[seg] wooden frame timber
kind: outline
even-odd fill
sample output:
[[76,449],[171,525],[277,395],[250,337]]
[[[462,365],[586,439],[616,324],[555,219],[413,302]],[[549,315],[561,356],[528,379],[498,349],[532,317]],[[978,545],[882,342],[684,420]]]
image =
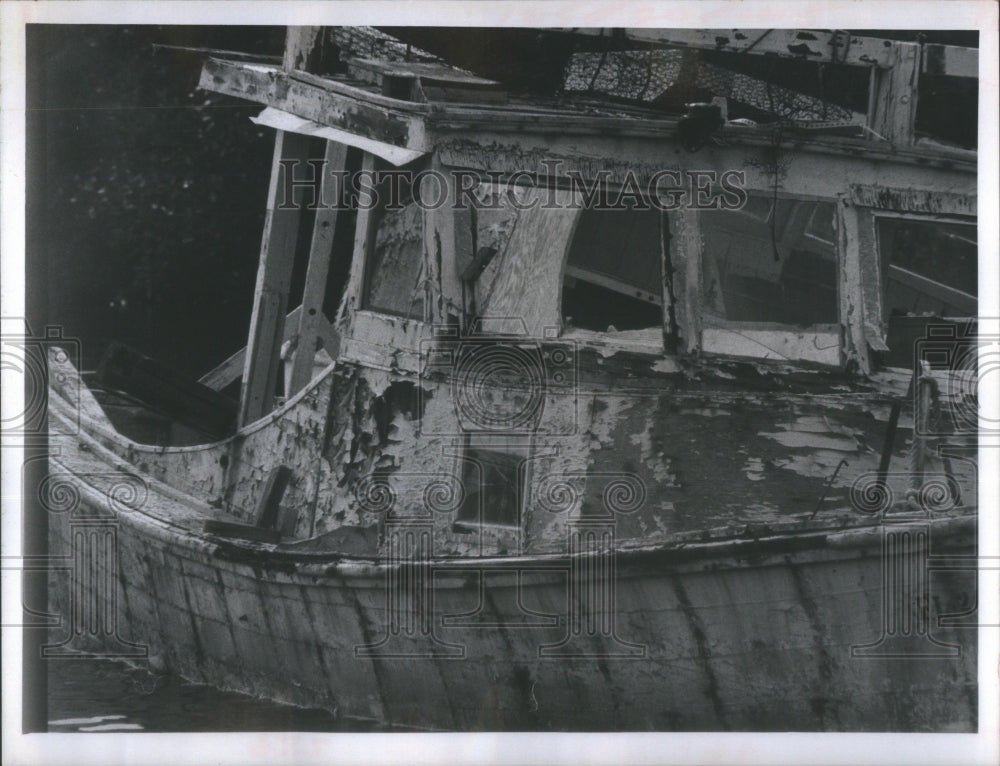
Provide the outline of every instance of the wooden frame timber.
[[302,189],[296,184],[291,202],[281,199],[284,192],[284,173],[308,161],[308,138],[297,134],[278,131],[276,137],[264,230],[241,392],[238,423],[240,427],[267,414],[272,406],[281,363],[279,352],[284,336],[284,326],[299,226]]
[[[324,204],[327,199],[339,199],[339,195],[329,193],[336,177],[330,171],[334,169],[341,170],[346,166],[347,146],[327,140],[319,189],[320,204],[317,206],[302,301],[296,333],[297,347],[293,357],[291,378],[285,396],[291,396],[307,384],[312,376],[317,340],[325,346],[327,341],[320,329],[322,323],[326,323],[323,311],[330,261],[338,217],[338,208]],[[334,359],[337,354],[337,348],[326,348],[327,353]]]

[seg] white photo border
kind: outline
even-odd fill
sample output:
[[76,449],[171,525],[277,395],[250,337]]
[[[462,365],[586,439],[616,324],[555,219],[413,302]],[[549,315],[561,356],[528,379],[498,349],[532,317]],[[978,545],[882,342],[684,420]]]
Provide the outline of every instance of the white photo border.
[[[3,316],[24,316],[25,230],[25,25],[31,23],[92,24],[428,25],[447,26],[765,28],[779,21],[782,27],[849,29],[978,29],[980,33],[979,188],[980,315],[1000,317],[998,246],[998,5],[991,0],[873,0],[814,3],[711,0],[670,0],[666,2],[578,1],[478,2],[449,0],[310,2],[180,1],[174,2],[0,2],[0,207],[1,299]],[[457,764],[461,763],[630,764],[983,764],[1000,762],[999,628],[979,628],[979,734],[648,733],[644,734],[385,734],[309,733],[177,734],[21,734],[21,629],[3,629],[3,762],[13,764],[221,764],[274,763]],[[18,447],[5,444],[2,453],[2,553],[6,562],[21,556],[20,476],[21,459]],[[981,509],[1000,509],[1000,449],[980,448]],[[1000,625],[1000,566],[979,571],[980,622]],[[996,513],[981,513],[979,538],[983,560],[1000,562],[1000,524]],[[19,623],[21,599],[18,577],[3,577],[3,624]],[[6,374],[1,389],[4,412],[20,412],[24,386]],[[980,393],[996,402],[1000,396],[994,375]],[[1000,334],[996,319],[981,333]]]

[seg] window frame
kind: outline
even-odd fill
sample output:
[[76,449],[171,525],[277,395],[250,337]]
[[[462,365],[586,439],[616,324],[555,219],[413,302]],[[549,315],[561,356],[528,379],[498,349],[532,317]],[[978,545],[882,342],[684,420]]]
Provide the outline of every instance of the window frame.
[[[884,323],[887,324],[889,318],[886,292],[891,267],[898,269],[918,280],[932,282],[940,286],[943,291],[952,291],[959,294],[962,299],[972,299],[976,301],[978,310],[978,273],[977,276],[977,294],[972,295],[929,278],[890,263],[891,253],[882,253],[882,240],[879,225],[882,220],[900,220],[921,223],[972,226],[977,235],[977,267],[978,265],[978,217],[953,214],[912,213],[903,211],[876,209],[869,209],[874,229],[874,241],[881,280],[880,284],[883,307]],[[967,319],[963,316],[958,318]]]
[[[360,289],[357,302],[359,311],[365,311],[410,322],[428,322],[429,318],[428,295],[421,294],[421,316],[417,317],[402,311],[373,306],[370,299],[370,293],[375,265],[374,261],[376,242],[379,226],[387,211],[387,200],[380,189],[378,205],[371,207],[366,211],[365,226],[366,230],[363,245],[362,272],[360,282]],[[419,239],[421,247],[417,289],[421,290],[419,277],[426,267],[423,242],[425,222],[423,209],[418,206],[421,230]],[[388,162],[376,158],[370,169],[376,173],[382,170],[391,169]],[[401,209],[388,212],[403,212]]]
[[[523,533],[527,519],[532,477],[530,465],[535,458],[533,435],[513,433],[467,431],[462,437],[460,448],[456,457],[456,475],[464,485],[466,464],[475,463],[481,468],[482,463],[471,456],[472,450],[479,450],[517,456],[516,520],[514,524],[485,520],[482,503],[476,511],[478,518],[460,518],[463,505],[456,509],[451,525],[454,530],[463,533],[473,533],[488,530]],[[484,485],[484,476],[480,474],[480,491]]]
[[[685,211],[695,232],[694,243],[688,241],[686,277],[689,282],[687,294],[691,308],[698,316],[697,325],[689,331],[692,336],[687,350],[728,357],[799,363],[815,363],[830,367],[842,367],[845,361],[844,342],[841,331],[844,324],[844,299],[851,286],[845,263],[845,246],[841,206],[836,198],[783,192],[777,195],[775,199],[829,204],[833,207],[835,228],[833,246],[836,292],[837,317],[835,322],[799,325],[765,321],[729,320],[708,311],[704,298],[704,271],[707,257],[704,233],[704,216],[698,211]],[[768,223],[775,214],[777,205],[772,203],[771,211],[763,221],[756,215],[744,213],[762,223]],[[807,231],[818,208],[815,208],[802,230],[802,236],[817,239]],[[773,191],[748,189],[749,194],[775,198]],[[783,353],[774,347],[783,343],[789,354]],[[760,353],[747,353],[756,347],[764,350]],[[783,228],[791,225],[791,216]]]
[[[651,209],[657,212],[661,227],[664,223],[667,228],[667,253],[662,252],[662,244],[658,255],[660,262],[658,267],[659,281],[658,291],[642,290],[609,276],[570,265],[570,258],[583,216],[589,212],[596,213],[601,210],[581,206],[577,212],[577,218],[563,254],[558,280],[559,290],[559,303],[560,339],[570,341],[583,348],[595,349],[600,353],[613,352],[625,352],[659,359],[676,355],[668,352],[666,340],[668,313],[671,303],[667,290],[663,269],[665,260],[672,260],[672,213],[658,208],[650,203]],[[658,306],[661,317],[660,324],[636,330],[625,330],[614,333],[577,327],[566,328],[563,302],[566,277],[571,277],[625,295],[627,291],[609,286],[600,282],[615,282],[643,294],[632,298],[648,304]],[[658,330],[655,344],[633,334],[653,331]],[[577,272],[593,275],[596,279],[580,276]],[[631,210],[640,214],[649,210]],[[676,290],[677,271],[674,270]]]

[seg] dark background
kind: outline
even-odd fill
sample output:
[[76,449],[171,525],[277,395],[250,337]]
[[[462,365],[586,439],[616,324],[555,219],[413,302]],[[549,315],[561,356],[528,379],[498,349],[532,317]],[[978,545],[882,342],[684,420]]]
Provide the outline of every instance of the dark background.
[[203,54],[153,47],[158,44],[249,51],[280,56],[285,38],[283,27],[83,26],[30,25],[27,29],[28,295],[36,321],[63,326],[65,335],[82,339],[83,369],[94,369],[109,339],[121,340],[196,378],[245,344],[251,307],[273,145],[273,131],[253,125],[248,119],[262,107],[197,89]]

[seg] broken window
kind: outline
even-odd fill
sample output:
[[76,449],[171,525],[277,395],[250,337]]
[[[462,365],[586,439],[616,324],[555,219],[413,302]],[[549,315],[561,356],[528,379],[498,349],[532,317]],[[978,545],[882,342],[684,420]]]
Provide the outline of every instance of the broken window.
[[650,339],[662,343],[663,311],[661,265],[661,211],[652,208],[647,210],[620,209],[608,210],[584,209],[581,214],[565,266],[562,296],[563,327],[567,330],[577,328],[604,333],[651,330]]
[[978,253],[975,224],[882,217],[877,222],[879,246],[884,277],[886,316],[970,317],[977,315]]
[[519,527],[521,522],[527,459],[527,446],[511,442],[502,436],[469,434],[466,441],[465,458],[462,462],[462,480],[465,492],[463,501],[458,511],[456,523],[466,524]]
[[830,202],[783,199],[751,194],[743,209],[702,212],[704,308],[708,316],[731,322],[766,323],[803,326],[833,324],[838,321],[838,282],[834,204]]
[[975,317],[978,312],[977,297],[978,263],[977,231],[974,224],[902,217],[878,216],[876,220],[883,289],[883,314],[886,324],[886,343],[888,350],[881,359],[888,366],[910,368],[913,364],[918,339],[927,337],[929,324],[939,325],[943,320]]
[[[373,241],[367,263],[364,308],[383,313],[420,320],[424,319],[425,286],[423,282],[423,219],[421,207],[413,200],[411,191],[401,183],[399,205],[383,205],[373,212]],[[388,186],[379,188],[379,199],[383,202],[390,199]]]

